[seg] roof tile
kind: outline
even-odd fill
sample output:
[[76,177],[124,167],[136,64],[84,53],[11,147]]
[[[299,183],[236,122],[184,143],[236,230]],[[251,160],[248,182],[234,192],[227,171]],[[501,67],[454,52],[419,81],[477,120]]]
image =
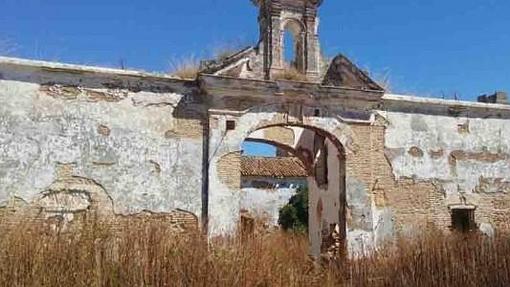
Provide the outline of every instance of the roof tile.
[[275,177],[280,178],[287,177],[307,177],[308,174],[304,165],[301,160],[295,157],[261,157],[243,156],[241,159],[241,176]]

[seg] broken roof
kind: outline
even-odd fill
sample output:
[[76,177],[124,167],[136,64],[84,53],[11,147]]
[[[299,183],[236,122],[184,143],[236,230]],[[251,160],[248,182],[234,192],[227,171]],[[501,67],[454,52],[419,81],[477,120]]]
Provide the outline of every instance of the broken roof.
[[[346,56],[339,54],[331,61],[325,74],[322,78],[321,85],[360,90],[379,91],[383,93],[384,89],[372,79],[368,74],[358,67],[350,60]],[[227,57],[219,59],[207,61],[202,61],[201,66],[201,73],[206,74],[232,77],[239,78],[243,70],[246,70],[248,74],[254,74],[248,78],[257,79],[257,74],[261,81],[263,77],[254,71],[256,64],[250,63],[262,55],[257,54],[257,47],[247,47]]]
[[363,90],[368,90],[383,91],[384,89],[368,76],[365,72],[360,69],[345,56],[341,54],[339,54],[332,60],[327,71],[325,76],[324,76],[322,84],[328,86],[332,86],[353,88]]

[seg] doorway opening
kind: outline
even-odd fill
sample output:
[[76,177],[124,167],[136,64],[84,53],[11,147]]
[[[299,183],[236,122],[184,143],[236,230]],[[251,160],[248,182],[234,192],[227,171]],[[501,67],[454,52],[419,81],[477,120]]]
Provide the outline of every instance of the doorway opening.
[[452,208],[451,211],[452,229],[457,232],[466,233],[470,232],[476,229],[475,214],[475,208]]
[[[289,217],[292,222],[298,222],[296,229],[305,229],[308,234],[312,255],[317,255],[327,251],[331,244],[339,244],[331,242],[332,232],[337,232],[336,238],[340,238],[342,247],[345,243],[346,228],[345,211],[345,158],[343,148],[339,142],[333,135],[314,127],[304,126],[274,125],[258,129],[249,134],[244,141],[241,162],[241,217],[261,218],[266,220],[266,227],[276,229],[289,229]],[[299,224],[306,220],[306,224]],[[308,213],[304,217],[303,212]],[[286,216],[283,220],[282,214]],[[291,222],[290,227],[295,224]]]

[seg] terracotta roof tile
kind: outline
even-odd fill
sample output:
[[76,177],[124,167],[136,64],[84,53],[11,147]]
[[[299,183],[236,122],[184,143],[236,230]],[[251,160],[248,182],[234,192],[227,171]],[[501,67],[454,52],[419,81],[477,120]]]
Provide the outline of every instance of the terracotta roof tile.
[[275,177],[280,178],[285,177],[307,177],[307,172],[303,163],[297,157],[259,157],[243,156],[241,159],[241,176]]

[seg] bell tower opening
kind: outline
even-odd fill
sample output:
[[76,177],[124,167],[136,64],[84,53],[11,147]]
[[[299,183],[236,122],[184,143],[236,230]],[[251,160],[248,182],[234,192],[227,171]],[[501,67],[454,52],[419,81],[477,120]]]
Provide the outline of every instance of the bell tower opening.
[[275,74],[281,73],[284,69],[293,68],[305,75],[308,81],[319,81],[320,65],[320,50],[318,36],[318,22],[317,11],[323,0],[251,0],[260,9],[259,16],[260,33],[259,48],[263,56],[264,78],[268,80],[273,79]]
[[295,69],[300,72],[304,73],[304,62],[303,35],[303,29],[298,21],[292,20],[288,20],[284,25],[282,47],[282,65],[284,69]]
[[287,29],[285,30],[284,39],[284,60],[287,67],[294,68],[296,67],[296,49],[294,35]]

